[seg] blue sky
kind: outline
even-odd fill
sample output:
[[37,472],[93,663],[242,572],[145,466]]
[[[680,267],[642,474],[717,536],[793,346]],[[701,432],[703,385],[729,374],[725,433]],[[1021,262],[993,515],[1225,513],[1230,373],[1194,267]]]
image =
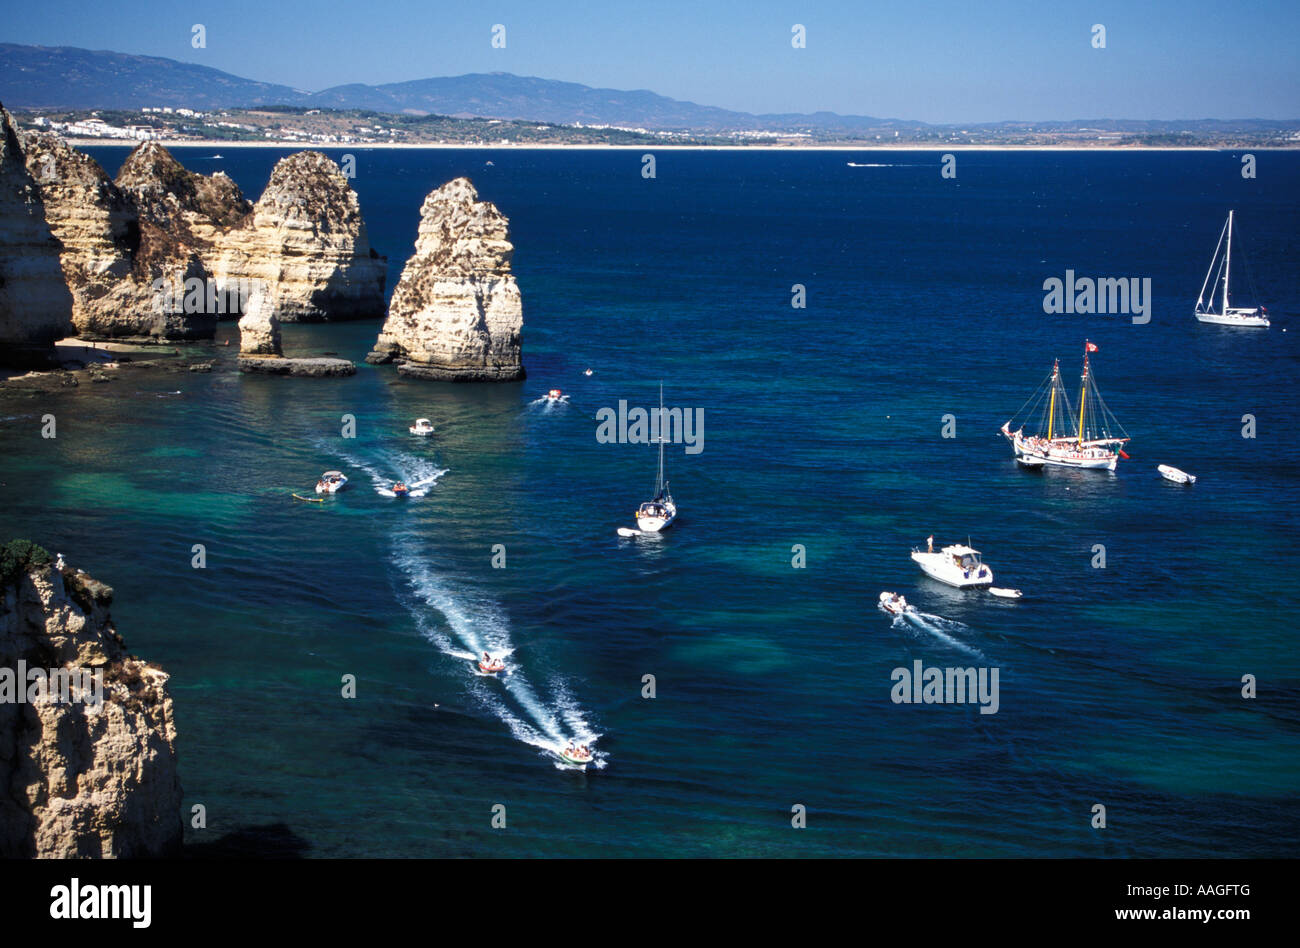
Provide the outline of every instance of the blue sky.
[[[940,122],[1098,118],[1300,118],[1300,0],[1075,2],[990,0],[855,0],[851,2],[680,2],[673,0],[586,2],[404,2],[233,0],[214,2],[151,0],[95,6],[62,0],[25,4],[7,0],[0,41],[106,49],[202,63],[242,76],[312,90],[350,82],[378,83],[471,72],[503,71],[622,89],[647,89],[676,98],[752,112],[829,111]],[[791,26],[799,22],[807,29],[807,49],[791,48]],[[1093,23],[1106,26],[1107,49],[1094,49],[1090,42]],[[206,26],[207,49],[191,48],[191,26]],[[506,25],[506,49],[491,48],[491,28]]]

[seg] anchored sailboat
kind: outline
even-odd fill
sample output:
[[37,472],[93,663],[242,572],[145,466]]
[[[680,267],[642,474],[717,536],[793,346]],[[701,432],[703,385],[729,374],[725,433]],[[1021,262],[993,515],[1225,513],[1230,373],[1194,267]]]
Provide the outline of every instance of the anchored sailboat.
[[[1202,322],[1243,327],[1270,327],[1266,307],[1257,305],[1252,308],[1231,306],[1229,282],[1231,273],[1232,240],[1234,227],[1234,211],[1230,210],[1227,220],[1222,231],[1196,304],[1195,317]],[[1216,311],[1216,295],[1221,282],[1222,288],[1221,298]],[[1247,279],[1251,284],[1251,294],[1254,298],[1254,288],[1247,268]],[[1220,250],[1224,251],[1220,258]]]
[[657,428],[659,449],[657,476],[653,499],[640,505],[636,513],[637,527],[644,532],[659,532],[671,525],[677,514],[677,508],[670,494],[668,483],[664,477],[664,446],[667,441],[666,432],[666,417],[663,407],[663,389],[661,381],[660,392],[660,403]]
[[[1129,458],[1122,446],[1131,440],[1109,411],[1101,397],[1090,369],[1089,354],[1099,350],[1096,345],[1086,340],[1077,419],[1060,377],[1059,360],[1055,361],[1051,374],[1016,415],[1002,426],[1001,432],[1011,444],[1017,461],[1027,467],[1054,465],[1077,468],[1115,470],[1120,457]],[[1026,434],[1024,422],[1034,417],[1037,412],[1039,422],[1036,434]],[[1019,428],[1013,431],[1011,425],[1022,418]]]

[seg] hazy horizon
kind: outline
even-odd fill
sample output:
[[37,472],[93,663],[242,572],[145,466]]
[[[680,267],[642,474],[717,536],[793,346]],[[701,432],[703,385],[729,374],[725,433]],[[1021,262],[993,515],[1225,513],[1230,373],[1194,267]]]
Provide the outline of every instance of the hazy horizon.
[[[624,91],[646,90],[675,99],[754,114],[831,112],[947,124],[1017,121],[1254,119],[1295,120],[1300,96],[1300,59],[1289,46],[1300,25],[1300,5],[1271,0],[1230,8],[1197,0],[1187,4],[1159,0],[1138,11],[1111,0],[1040,10],[1031,3],[996,0],[977,10],[952,0],[910,5],[906,10],[865,10],[839,2],[801,6],[758,0],[742,13],[721,12],[676,0],[622,12],[583,2],[544,12],[507,0],[482,13],[401,1],[368,7],[360,17],[355,5],[329,0],[314,5],[238,0],[220,9],[176,6],[145,0],[127,12],[79,8],[69,0],[51,0],[40,7],[10,10],[2,41],[32,45],[73,47],[159,57],[216,68],[243,78],[314,91],[351,83],[374,85],[472,73],[504,72]],[[206,48],[191,46],[193,24],[205,26]],[[793,24],[806,28],[806,48],[791,46]],[[1105,49],[1092,46],[1093,24],[1105,25]],[[505,48],[493,48],[493,27],[505,26]]]

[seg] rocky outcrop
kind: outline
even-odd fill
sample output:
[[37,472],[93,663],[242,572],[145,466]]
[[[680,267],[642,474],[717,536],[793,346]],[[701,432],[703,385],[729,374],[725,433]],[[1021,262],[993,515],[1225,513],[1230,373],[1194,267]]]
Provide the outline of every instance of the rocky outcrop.
[[0,675],[23,666],[46,675],[57,669],[82,669],[102,680],[101,702],[85,701],[88,691],[72,689],[73,702],[61,702],[56,694],[27,693],[25,700],[0,701],[0,857],[151,857],[177,854],[182,839],[181,792],[176,765],[176,731],[165,671],[129,655],[108,614],[113,591],[80,571],[50,562],[44,551],[17,540],[0,549]]
[[42,188],[47,223],[62,245],[61,267],[73,300],[72,319],[79,337],[97,340],[121,338],[168,340],[211,338],[217,321],[192,299],[186,311],[184,285],[203,285],[208,275],[196,248],[202,243],[185,239],[189,229],[179,221],[141,219],[133,194],[122,192],[95,161],[51,135],[29,135],[23,138],[27,168]]
[[279,161],[261,198],[249,213],[218,238],[209,262],[220,285],[235,278],[259,281],[268,286],[280,320],[286,322],[378,318],[383,315],[386,260],[371,249],[356,195],[337,164],[319,152],[296,153]]
[[243,306],[243,313],[238,324],[241,356],[263,356],[278,357],[282,355],[280,326],[271,292],[261,283],[255,285],[252,294]]
[[15,366],[37,366],[51,363],[53,342],[72,333],[72,299],[64,281],[60,263],[61,246],[47,223],[42,191],[27,168],[20,136],[10,114],[0,106],[0,364]]
[[[27,197],[37,223],[43,216],[56,241],[49,241],[71,294],[71,315],[77,334],[87,339],[181,340],[213,338],[219,318],[241,315],[252,286],[265,284],[279,320],[331,320],[382,316],[386,261],[371,249],[357,199],[337,165],[320,153],[302,152],[279,161],[263,196],[254,206],[223,172],[207,176],[188,171],[158,142],[143,143],[129,154],[114,181],[96,163],[52,135],[15,136],[17,160],[37,182]],[[31,242],[34,236],[15,234],[13,239]]]
[[238,366],[241,372],[318,378],[351,376],[356,374],[356,365],[352,362],[341,358],[319,357],[293,358],[278,357],[241,356],[238,360]]
[[519,289],[510,268],[513,248],[508,239],[508,220],[493,204],[481,201],[468,178],[458,178],[433,191],[424,201],[414,255],[407,261],[374,350],[366,360],[378,364],[396,361],[402,374],[447,381],[513,381],[524,377],[521,354],[522,306]]

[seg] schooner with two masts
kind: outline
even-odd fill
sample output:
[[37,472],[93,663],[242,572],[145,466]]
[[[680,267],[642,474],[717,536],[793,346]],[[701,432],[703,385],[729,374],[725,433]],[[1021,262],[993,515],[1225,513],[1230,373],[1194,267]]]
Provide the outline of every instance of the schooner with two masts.
[[[1000,430],[1011,444],[1017,461],[1025,467],[1040,468],[1046,465],[1114,471],[1120,458],[1129,458],[1122,446],[1131,440],[1103,402],[1090,368],[1089,355],[1099,350],[1095,344],[1086,340],[1077,418],[1061,379],[1058,359],[1054,363],[1051,374],[1014,417],[1006,422]],[[1025,424],[1037,416],[1037,433],[1026,433]],[[1021,423],[1013,430],[1018,418]]]

